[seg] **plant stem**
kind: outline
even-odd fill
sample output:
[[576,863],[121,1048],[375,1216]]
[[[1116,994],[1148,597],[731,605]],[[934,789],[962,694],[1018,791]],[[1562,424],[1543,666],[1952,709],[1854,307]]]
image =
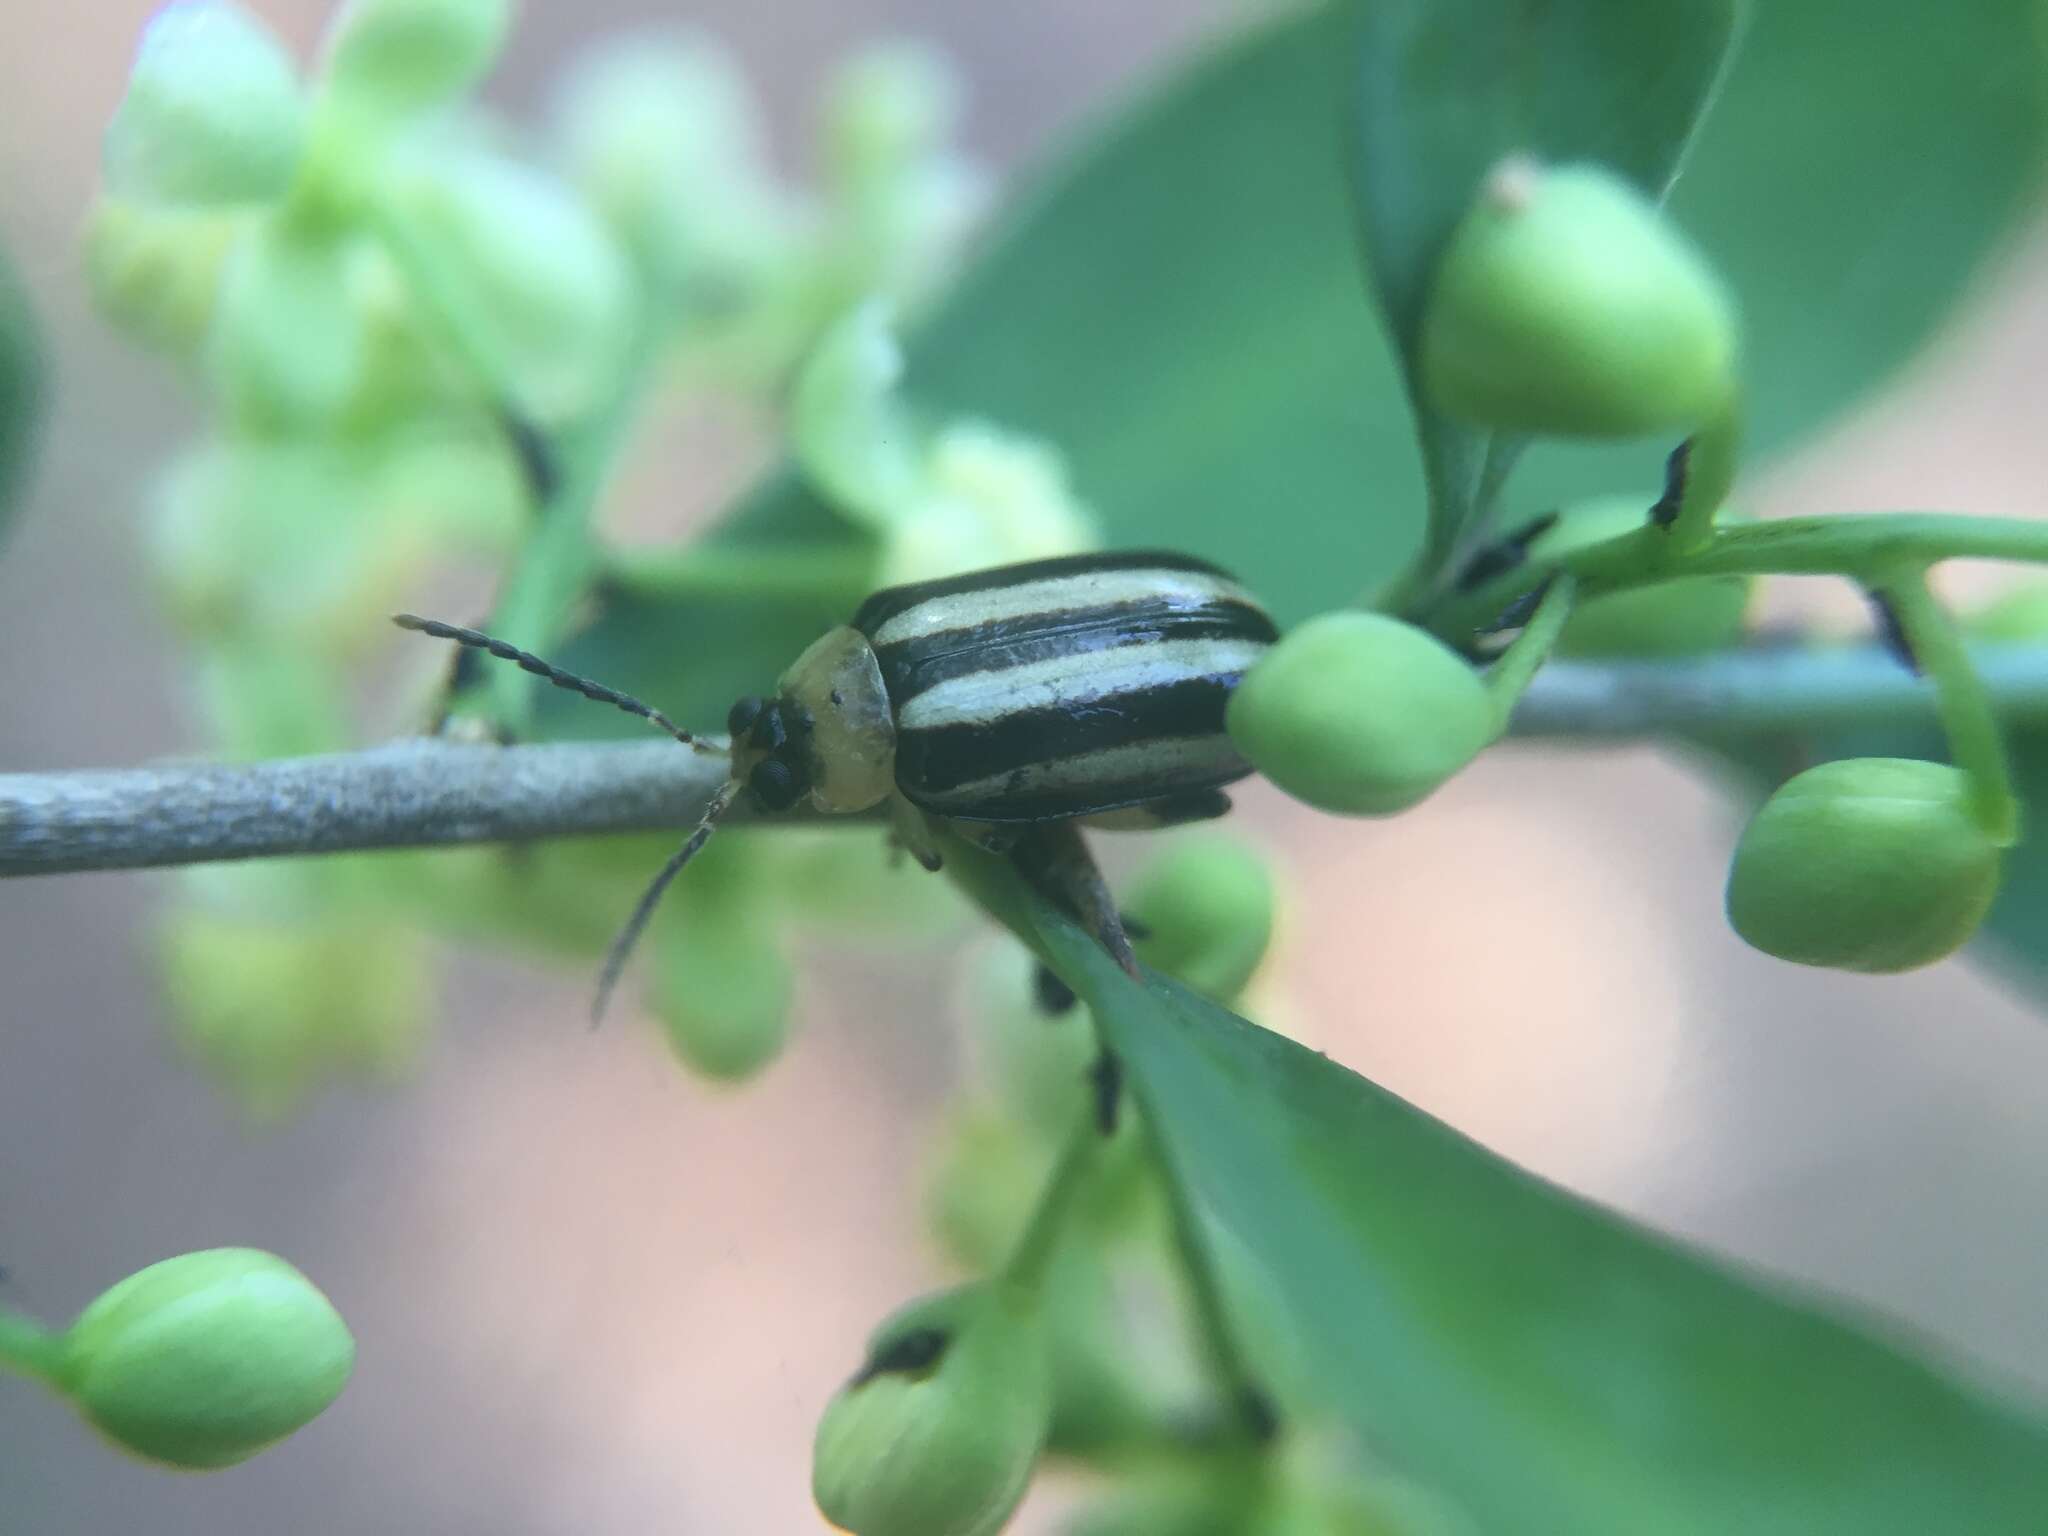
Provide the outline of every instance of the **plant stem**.
[[1048,1275],[1078,1199],[1094,1169],[1097,1152],[1105,1139],[1097,1126],[1092,1108],[1078,1118],[1067,1138],[1026,1229],[1002,1271],[1001,1283],[1024,1296],[1042,1296]]
[[492,410],[516,417],[525,415],[511,382],[511,372],[485,310],[476,302],[471,289],[456,278],[428,243],[420,239],[404,217],[384,200],[370,200],[364,211],[368,226],[403,277],[424,321]]
[[1497,732],[1505,732],[1515,707],[1550,654],[1568,620],[1577,592],[1577,578],[1565,571],[1550,580],[1534,613],[1484,680],[1497,712]]
[[[502,589],[490,623],[494,633],[520,648],[545,652],[559,637],[571,611],[600,570],[601,554],[592,529],[593,516],[637,419],[666,338],[666,328],[652,313],[643,313],[631,329],[632,341],[609,394],[561,444],[561,477]],[[517,737],[530,727],[535,680],[519,669],[501,666],[488,673],[489,710],[496,724]]]
[[[560,444],[559,477],[541,476],[538,521],[504,585],[491,620],[492,632],[523,649],[544,650],[558,638],[568,613],[597,571],[598,555],[591,533],[591,517],[637,415],[667,330],[644,300],[649,287],[642,283],[642,311],[628,330],[630,341],[609,392]],[[379,203],[370,210],[371,227],[404,276],[427,324],[476,387],[487,406],[521,434],[534,430],[486,314],[396,210]],[[533,679],[513,668],[495,668],[483,684],[490,717],[503,730],[517,736],[530,725]]]
[[1968,778],[1972,813],[1988,838],[2000,847],[2011,846],[2019,837],[2019,811],[2003,736],[1989,691],[1965,650],[1953,622],[1931,592],[1924,567],[1873,588],[1894,612],[1915,662],[1935,683],[1937,706],[1953,760]]
[[1239,1330],[1229,1314],[1214,1248],[1188,1186],[1148,1123],[1147,1130],[1155,1166],[1159,1168],[1169,1204],[1171,1236],[1189,1292],[1205,1354],[1221,1394],[1240,1421],[1248,1439],[1256,1443],[1271,1440],[1276,1428],[1272,1401],[1243,1349]]
[[1666,532],[1653,526],[1525,564],[1444,604],[1426,618],[1430,628],[1453,643],[1462,643],[1554,572],[1565,569],[1580,578],[1580,599],[1697,576],[1792,575],[1840,575],[1873,586],[1904,567],[1964,557],[2048,564],[2048,523],[2006,518],[1904,512],[1802,517],[1716,528],[1697,550],[1673,554]]
[[1419,387],[1411,374],[1409,392],[1416,409],[1416,429],[1425,479],[1426,519],[1423,544],[1412,562],[1393,583],[1371,600],[1372,605],[1386,612],[1404,613],[1428,596],[1451,563],[1461,537],[1472,520],[1477,486],[1486,471],[1476,454],[1476,442],[1467,430],[1434,413],[1420,403]]
[[[693,825],[726,775],[722,754],[692,753],[664,740],[499,746],[417,738],[351,752],[248,763],[177,763],[145,768],[0,775],[0,877],[145,868],[239,859],[673,830]],[[1935,719],[1934,690],[1875,645],[1734,651],[1685,661],[1549,662],[1533,680],[1512,717],[1511,734],[1524,738],[1619,739],[1710,734],[1724,736],[1876,725],[1912,725]],[[2012,643],[1969,648],[1970,658],[1998,714],[2009,722],[2048,723],[2048,645]],[[1003,893],[972,884],[979,850],[948,843],[947,868],[987,905]],[[732,814],[744,820],[751,810],[743,799]],[[1028,928],[1020,909],[1008,925]]]
[[0,1368],[46,1381],[54,1386],[62,1386],[64,1350],[63,1334],[11,1309],[0,1306]]

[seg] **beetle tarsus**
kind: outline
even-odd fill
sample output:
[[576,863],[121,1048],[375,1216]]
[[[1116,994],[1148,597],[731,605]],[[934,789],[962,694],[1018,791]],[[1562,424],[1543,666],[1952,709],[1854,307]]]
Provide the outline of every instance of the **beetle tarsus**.
[[1090,1072],[1090,1081],[1094,1090],[1096,1123],[1099,1133],[1105,1137],[1113,1135],[1117,1127],[1122,1094],[1123,1071],[1120,1059],[1115,1053],[1105,1048],[1099,1054]]

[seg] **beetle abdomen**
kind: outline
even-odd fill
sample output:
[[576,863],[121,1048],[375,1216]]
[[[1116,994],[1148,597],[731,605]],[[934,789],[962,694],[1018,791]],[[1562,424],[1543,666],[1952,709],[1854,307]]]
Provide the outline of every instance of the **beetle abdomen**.
[[1025,564],[876,593],[853,620],[875,649],[897,720],[897,785],[913,803],[936,814],[979,821],[1032,821],[1086,815],[1231,782],[1250,771],[1224,734],[1224,705],[1241,675],[1276,638],[1270,618],[1232,578],[1205,563],[1175,554],[1085,555]]

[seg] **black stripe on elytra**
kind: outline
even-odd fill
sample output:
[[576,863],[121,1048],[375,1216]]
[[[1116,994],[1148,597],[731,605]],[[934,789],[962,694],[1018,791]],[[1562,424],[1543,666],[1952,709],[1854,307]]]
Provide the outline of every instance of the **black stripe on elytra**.
[[1203,737],[1211,753],[1166,775],[1156,770],[1136,770],[1129,779],[1037,788],[1025,793],[993,790],[980,799],[965,800],[937,795],[924,798],[906,790],[911,801],[938,815],[958,820],[997,823],[1037,822],[1094,815],[1140,807],[1171,807],[1193,794],[1212,793],[1250,773],[1252,768],[1235,750],[1227,736]]
[[[1240,673],[1234,671],[1192,677],[1164,685],[1153,683],[1088,701],[1015,711],[992,721],[898,730],[896,780],[914,802],[920,793],[938,794],[968,782],[1056,760],[1164,738],[1201,737],[1223,733],[1225,705]],[[1161,784],[1155,792],[1176,786]]]
[[1211,563],[1171,552],[1155,550],[1108,554],[1100,553],[1058,557],[992,568],[943,579],[885,589],[868,597],[852,619],[853,628],[870,637],[887,621],[926,601],[980,591],[994,591],[1024,583],[1092,572],[1155,569],[1206,574],[1229,580],[1235,580]]
[[1033,663],[1171,641],[1232,640],[1271,643],[1277,636],[1265,614],[1249,605],[1213,603],[1178,611],[1139,608],[1084,610],[1091,615],[1090,622],[1058,625],[994,623],[978,627],[972,644],[956,643],[966,632],[950,632],[944,645],[933,644],[934,636],[875,648],[890,700],[899,711],[919,694],[943,682],[984,672],[998,672]]

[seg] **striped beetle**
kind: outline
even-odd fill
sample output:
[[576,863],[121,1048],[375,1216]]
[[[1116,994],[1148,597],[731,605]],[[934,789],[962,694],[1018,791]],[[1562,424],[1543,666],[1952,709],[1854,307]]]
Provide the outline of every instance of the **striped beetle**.
[[[1134,964],[1121,922],[1076,827],[1156,827],[1221,815],[1230,805],[1221,788],[1252,771],[1225,734],[1225,705],[1239,678],[1277,638],[1271,619],[1232,577],[1199,559],[1152,551],[1040,560],[880,591],[796,658],[771,698],[742,697],[729,712],[729,775],[695,830],[651,883],[606,959],[594,1011],[601,1013],[627,955],[666,887],[700,849],[743,789],[765,811],[863,812],[888,803],[899,841],[930,870],[941,866],[934,820],[992,850],[1010,854],[1028,878],[1083,919],[1127,968]],[[647,705],[473,630],[400,614],[398,624],[508,659],[555,684],[646,718],[697,751],[715,751]]]

